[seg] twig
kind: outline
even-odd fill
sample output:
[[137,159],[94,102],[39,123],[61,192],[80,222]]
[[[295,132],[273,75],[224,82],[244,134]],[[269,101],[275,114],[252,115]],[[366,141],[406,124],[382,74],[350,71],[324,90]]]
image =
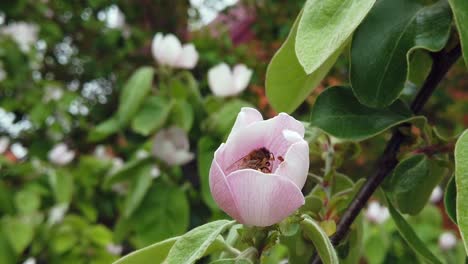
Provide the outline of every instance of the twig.
[[[401,133],[399,128],[408,127],[410,124],[403,124],[394,130],[391,138],[386,147],[384,152],[379,160],[376,173],[371,176],[364,184],[345,212],[342,216],[337,227],[337,231],[331,238],[332,244],[336,246],[346,237],[352,224],[369,199],[385,178],[394,168],[398,164],[397,156],[400,146],[405,139],[405,135]],[[458,45],[448,52],[444,50],[431,54],[433,61],[432,69],[420,90],[411,104],[411,109],[414,114],[418,114],[421,110],[436,88],[451,67],[461,55],[461,47]],[[321,263],[320,259],[316,254],[312,263],[314,264]]]

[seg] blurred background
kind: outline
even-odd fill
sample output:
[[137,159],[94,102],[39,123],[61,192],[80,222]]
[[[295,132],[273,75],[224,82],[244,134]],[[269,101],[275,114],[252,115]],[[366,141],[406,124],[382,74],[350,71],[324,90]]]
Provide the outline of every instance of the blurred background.
[[[0,2],[0,264],[21,263],[110,263],[123,255],[166,238],[182,234],[192,228],[208,221],[226,217],[213,202],[208,187],[208,171],[214,151],[227,136],[240,108],[244,106],[256,106],[267,118],[276,115],[265,95],[264,80],[268,62],[285,39],[304,1],[270,0],[200,0],[182,1],[156,0],[114,1],[19,0]],[[440,133],[447,136],[455,135],[468,126],[468,78],[463,63],[459,61],[425,109],[430,123],[436,125]],[[407,247],[377,198],[367,209],[362,263],[414,263],[419,260]],[[409,219],[421,238],[449,264],[465,256],[458,233],[445,213],[442,199],[445,186],[441,186],[433,192],[432,203],[427,206],[422,215]],[[341,170],[354,179],[364,178],[371,172],[374,159],[380,154],[388,138],[387,133],[360,144],[342,144]],[[163,67],[152,49],[153,38],[157,32],[176,35],[182,44],[192,42],[198,55],[196,66],[189,69]],[[247,88],[233,96],[225,97],[217,95],[207,75],[211,68],[223,62],[229,65],[244,64],[253,71]],[[325,87],[348,83],[348,59],[345,53],[322,83],[292,115],[305,122],[316,97]],[[150,88],[136,101],[129,100],[140,87],[134,71],[145,66],[151,70]],[[425,77],[414,76],[404,89],[405,98],[410,100]],[[319,172],[323,166],[320,148],[311,149],[311,172]],[[116,124],[123,112],[127,121]]]

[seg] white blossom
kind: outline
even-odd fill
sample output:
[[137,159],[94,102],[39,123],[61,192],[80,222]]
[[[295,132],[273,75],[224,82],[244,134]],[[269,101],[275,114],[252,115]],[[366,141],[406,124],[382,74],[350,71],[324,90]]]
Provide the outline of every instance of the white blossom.
[[22,264],[36,264],[36,259],[32,257],[29,257],[29,258],[25,260]]
[[443,195],[443,191],[441,187],[440,186],[436,186],[432,192],[430,197],[430,201],[433,203],[437,203],[442,200]]
[[162,33],[157,33],[154,37],[152,43],[152,52],[153,56],[157,62],[161,65],[168,66],[174,68],[190,69],[194,68],[198,61],[199,56],[197,51],[192,43],[182,45],[178,38],[172,34],[168,34],[164,36]]
[[122,245],[114,244],[111,243],[106,246],[107,251],[111,254],[116,256],[120,256],[123,250],[123,249]]
[[236,95],[242,92],[248,85],[250,81],[253,71],[245,66],[244,64],[239,64],[234,67],[232,71],[226,63],[221,63],[211,68],[208,72],[208,80],[209,86],[214,95],[221,97],[224,97]]
[[25,158],[28,152],[28,150],[20,143],[15,143],[11,145],[11,151],[13,154],[17,159],[21,159]]
[[443,250],[449,250],[455,247],[457,243],[457,239],[455,235],[451,232],[443,232],[439,237],[438,243],[440,248]]
[[380,224],[386,221],[390,216],[388,208],[384,206],[380,205],[380,203],[376,201],[371,201],[369,204],[365,213],[366,218],[370,221],[374,223]]
[[10,142],[9,138],[5,136],[1,137],[0,138],[0,154],[2,154],[8,149]]
[[48,159],[53,163],[57,165],[61,165],[61,166],[65,165],[69,163],[73,160],[75,156],[75,152],[71,150],[69,150],[67,145],[63,143],[58,143],[60,144],[55,145],[52,150],[49,151],[48,155]]
[[180,128],[176,127],[172,127],[167,129],[163,129],[157,133],[154,140],[153,149],[153,154],[158,158],[170,165],[181,165],[185,164],[189,162],[194,158],[194,154],[189,151],[189,141],[186,132]]
[[23,22],[14,22],[0,28],[0,34],[10,36],[19,46],[23,52],[27,52],[31,49],[29,48],[34,45],[38,38],[38,29],[37,25],[29,23]]
[[59,223],[63,220],[64,216],[68,209],[68,205],[66,204],[60,204],[51,208],[50,212],[49,210],[48,221],[49,225],[53,225],[57,223]]

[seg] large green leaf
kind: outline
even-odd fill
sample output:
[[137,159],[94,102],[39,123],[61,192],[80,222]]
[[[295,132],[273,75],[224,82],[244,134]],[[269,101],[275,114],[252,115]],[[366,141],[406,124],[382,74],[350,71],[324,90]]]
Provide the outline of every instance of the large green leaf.
[[209,263],[212,264],[252,264],[252,262],[248,259],[244,259],[233,258],[229,259],[220,259]]
[[464,59],[466,67],[468,67],[468,1],[464,0],[449,0],[449,2],[453,12],[461,43],[463,54]]
[[173,237],[146,247],[128,255],[113,263],[116,264],[137,264],[148,263],[159,264],[163,262],[167,256],[170,250],[179,237]]
[[0,224],[0,230],[3,231],[11,246],[18,255],[22,253],[32,241],[34,236],[34,232],[35,226],[31,223],[30,219],[24,218],[16,218],[11,216],[7,216],[2,218]]
[[137,112],[146,97],[150,91],[152,86],[154,71],[152,67],[141,67],[134,72],[130,78],[126,83],[122,89],[119,100],[119,105],[117,113],[117,117],[121,126],[126,125]]
[[190,210],[188,200],[183,190],[178,187],[167,184],[161,181],[155,181],[148,191],[140,205],[133,213],[127,223],[136,233],[133,241],[137,247],[143,247],[170,237],[183,234],[187,230],[189,223]]
[[464,243],[466,251],[468,253],[468,210],[466,210],[468,203],[468,130],[465,130],[462,134],[457,141],[455,148],[455,169],[456,191],[457,195],[456,198],[456,202],[457,220]]
[[92,142],[100,141],[117,132],[120,128],[119,120],[115,117],[112,117],[107,120],[102,122],[92,129],[88,135],[88,140]]
[[134,177],[129,191],[125,200],[124,207],[124,217],[129,217],[137,209],[147,192],[151,186],[153,179],[152,174],[151,176],[151,171],[154,165],[148,163],[138,168],[135,172],[136,175]]
[[442,263],[426,246],[417,235],[409,224],[397,210],[393,206],[388,198],[387,199],[390,213],[400,234],[410,247],[413,251],[423,258],[429,263],[433,263],[440,264]]
[[308,76],[300,64],[296,55],[295,46],[296,35],[301,14],[299,14],[291,30],[289,35],[281,47],[276,53],[272,59],[267,69],[266,78],[266,94],[273,107],[278,111],[290,113],[298,107],[325,76],[334,64],[341,53],[342,47],[338,49],[323,62],[320,67]]
[[198,227],[190,231],[179,238],[170,250],[166,260],[167,263],[180,263],[189,264],[193,263],[203,256],[205,252],[211,244],[215,241],[217,237],[233,224],[234,224],[234,221],[224,220],[218,220]]
[[353,90],[360,102],[371,107],[384,107],[389,105],[398,98],[403,88],[408,72],[408,67],[412,51],[416,49],[425,49],[431,51],[439,51],[444,47],[449,37],[451,22],[451,13],[448,4],[443,0],[431,5],[425,5],[418,0],[382,0],[377,2],[356,32],[352,43],[351,56],[351,81]]
[[242,107],[251,107],[253,106],[249,103],[241,100],[235,99],[226,103],[220,107],[217,111],[212,113],[203,123],[203,128],[217,135],[222,137],[226,137],[231,130],[233,126],[238,114]]
[[305,4],[302,16],[299,23],[296,37],[295,50],[300,63],[307,74],[311,74],[319,68],[342,47],[367,14],[375,2],[375,0],[308,0]]
[[306,216],[302,222],[302,228],[305,234],[314,244],[316,250],[321,259],[324,264],[338,264],[339,262],[338,257],[332,244],[330,240],[327,235],[322,228],[319,223],[315,222],[314,220],[307,216]]
[[162,128],[168,118],[172,108],[172,102],[169,102],[166,98],[160,97],[152,96],[147,98],[143,105],[141,109],[136,115],[131,124],[133,130],[138,133],[142,135],[147,136],[159,129]]
[[380,133],[389,128],[402,123],[410,121],[414,119],[411,112],[403,102],[397,101],[388,107],[380,109],[376,109],[370,108],[359,103],[349,88],[345,87],[332,87],[327,89],[319,95],[313,107],[311,115],[311,125],[316,126],[335,137],[350,140],[358,141],[366,139]]
[[421,211],[428,202],[433,190],[438,184],[447,171],[442,160],[430,159],[423,155],[415,155],[401,161],[394,170],[389,182],[388,190],[391,198],[394,204],[402,213],[415,215]]

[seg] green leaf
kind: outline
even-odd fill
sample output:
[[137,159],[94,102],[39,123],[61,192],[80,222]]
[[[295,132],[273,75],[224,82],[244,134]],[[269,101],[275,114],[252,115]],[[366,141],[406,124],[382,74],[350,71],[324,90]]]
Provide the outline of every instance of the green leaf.
[[449,0],[450,5],[452,9],[454,15],[455,21],[460,39],[465,63],[466,67],[468,67],[468,1],[462,0]]
[[218,220],[198,227],[190,231],[179,238],[170,250],[167,258],[165,263],[180,263],[189,264],[193,263],[203,256],[205,252],[211,244],[215,241],[217,237],[233,224],[234,224],[234,221],[224,220]]
[[206,136],[199,139],[197,146],[197,151],[198,173],[200,178],[201,188],[201,193],[203,201],[213,210],[219,211],[219,208],[212,197],[209,185],[209,172],[214,155],[214,153],[218,146],[217,142]]
[[173,105],[171,113],[171,119],[172,123],[181,128],[187,132],[191,130],[193,124],[194,118],[194,113],[192,107],[188,102],[181,100],[176,100],[174,104]]
[[231,131],[232,126],[233,126],[238,114],[242,107],[251,107],[253,106],[249,103],[241,100],[235,99],[226,103],[217,111],[213,113],[205,120],[203,124],[203,128],[209,131],[214,133],[219,136],[224,137]]
[[163,262],[166,258],[169,251],[172,247],[179,237],[173,237],[146,247],[142,249],[135,251],[113,263],[116,264],[135,264],[150,263],[159,264]]
[[172,108],[172,103],[166,99],[161,97],[151,96],[144,103],[140,111],[136,115],[132,122],[131,126],[134,131],[142,135],[147,136],[153,133],[163,127],[165,123],[168,118]]
[[155,181],[145,196],[139,207],[134,211],[127,224],[134,230],[135,234],[133,241],[137,247],[143,247],[162,240],[175,236],[183,234],[187,230],[189,223],[190,210],[188,200],[183,190],[178,187],[170,185],[161,181]]
[[309,217],[305,216],[304,220],[301,222],[303,230],[306,235],[314,244],[316,250],[321,259],[324,264],[338,264],[339,261],[334,248],[326,233],[322,229],[319,224]]
[[455,170],[456,192],[456,206],[457,222],[459,226],[460,231],[465,247],[466,252],[468,252],[468,210],[466,210],[468,203],[468,130],[465,130],[462,134],[457,141],[455,148]]
[[114,117],[111,118],[99,124],[95,127],[92,129],[88,135],[88,141],[92,142],[96,142],[106,138],[111,135],[120,130],[120,125],[118,119]]
[[389,182],[388,190],[393,203],[402,213],[415,215],[421,211],[428,202],[432,192],[439,183],[447,171],[442,161],[428,158],[424,155],[419,154],[410,157],[401,161],[394,170]]
[[19,211],[23,213],[31,213],[39,209],[41,202],[40,196],[34,191],[29,189],[23,189],[16,193],[15,196],[15,205],[18,210]]
[[130,78],[126,83],[122,89],[120,96],[119,106],[117,112],[117,117],[120,125],[123,126],[127,124],[131,119],[136,114],[144,100],[150,91],[152,86],[154,71],[152,67],[141,67],[134,72]]
[[14,250],[17,254],[21,254],[27,247],[32,241],[34,236],[34,227],[28,219],[22,218],[16,218],[8,216],[3,218],[1,222],[2,226],[0,228],[5,234],[10,244]]
[[426,246],[417,235],[412,228],[399,212],[394,208],[387,196],[387,199],[390,213],[400,234],[410,247],[413,251],[423,258],[429,263],[442,263]]
[[111,231],[106,226],[102,225],[94,225],[85,230],[87,237],[88,238],[95,244],[99,246],[104,247],[111,243],[112,243],[112,237],[113,235]]
[[312,126],[316,126],[335,137],[348,140],[359,141],[372,137],[390,128],[399,124],[417,119],[417,117],[413,117],[411,112],[403,102],[399,101],[395,102],[387,108],[377,109],[370,108],[359,103],[349,88],[345,87],[332,87],[327,89],[319,95],[313,107],[310,121]]
[[0,263],[16,263],[16,259],[14,250],[13,249],[7,239],[5,232],[2,231],[2,227],[0,227],[0,237]]
[[149,164],[151,163],[147,163],[137,169],[134,173],[135,173],[132,184],[129,191],[124,203],[124,210],[123,215],[128,218],[138,207],[151,186],[153,179],[151,175],[151,171],[154,165]]
[[315,71],[308,76],[300,64],[295,51],[295,44],[299,21],[302,13],[300,13],[297,18],[290,31],[289,35],[281,47],[276,53],[268,66],[266,76],[266,94],[271,104],[277,111],[291,113],[298,107],[327,74],[338,58],[342,50],[342,47],[336,51]]
[[457,194],[455,177],[452,177],[448,183],[446,187],[446,189],[444,193],[444,203],[446,212],[450,219],[456,224],[457,224],[456,208],[456,200]]
[[384,107],[389,105],[398,98],[403,88],[408,75],[408,66],[412,52],[417,49],[425,49],[431,51],[438,51],[444,48],[450,34],[451,14],[448,4],[443,0],[431,5],[424,5],[418,0],[382,0],[377,3],[355,33],[351,50],[351,82],[353,90],[360,102],[371,107]]
[[246,259],[230,258],[232,259],[220,259],[209,263],[212,264],[252,264],[252,262],[250,260]]
[[376,1],[374,0],[308,0],[305,4],[303,13],[298,26],[295,47],[296,53],[300,63],[307,74],[311,74],[322,66],[330,57],[334,56],[335,52],[340,50],[347,40],[362,21]]
[[67,204],[71,201],[73,193],[73,187],[74,183],[72,175],[67,172],[69,171],[61,170],[50,170],[48,177],[49,183],[53,191],[57,203],[62,203]]
[[122,181],[129,180],[133,179],[134,174],[135,176],[135,171],[139,170],[139,168],[146,165],[151,163],[152,162],[151,157],[146,157],[148,158],[139,159],[135,159],[128,162],[122,167],[118,170],[111,174],[106,177],[103,184],[104,188],[109,188],[114,184]]

